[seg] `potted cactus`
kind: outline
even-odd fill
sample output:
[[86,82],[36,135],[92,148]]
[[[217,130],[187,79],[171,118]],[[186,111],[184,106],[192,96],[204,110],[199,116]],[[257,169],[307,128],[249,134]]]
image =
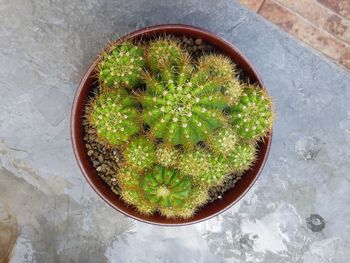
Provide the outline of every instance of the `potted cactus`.
[[167,219],[187,220],[193,217],[195,213],[208,203],[210,190],[219,187],[232,176],[242,175],[252,167],[258,155],[258,143],[268,136],[272,128],[273,116],[271,99],[265,90],[255,84],[240,80],[235,63],[228,57],[218,52],[203,52],[199,55],[193,56],[177,36],[164,34],[139,41],[128,39],[112,44],[102,53],[95,65],[97,85],[88,98],[85,108],[85,123],[97,144],[108,150],[117,153],[117,157],[114,161],[113,173],[108,180],[116,197],[144,217],[158,215]]

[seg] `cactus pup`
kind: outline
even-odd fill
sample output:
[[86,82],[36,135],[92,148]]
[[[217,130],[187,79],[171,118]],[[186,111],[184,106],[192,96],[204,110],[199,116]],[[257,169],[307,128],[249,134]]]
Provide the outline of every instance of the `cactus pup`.
[[97,132],[97,136],[101,141],[114,146],[119,145],[127,141],[131,136],[139,131],[139,125],[137,119],[137,111],[135,108],[135,100],[123,89],[118,89],[116,90],[107,90],[98,95],[90,101],[90,105],[91,111],[87,118],[92,127],[96,128]]
[[141,78],[145,66],[145,62],[143,54],[143,50],[139,47],[129,42],[123,42],[125,43],[112,45],[107,51],[102,54],[100,63],[97,65],[98,71],[99,82],[103,87],[114,88],[122,87],[131,88],[137,87],[141,82]]

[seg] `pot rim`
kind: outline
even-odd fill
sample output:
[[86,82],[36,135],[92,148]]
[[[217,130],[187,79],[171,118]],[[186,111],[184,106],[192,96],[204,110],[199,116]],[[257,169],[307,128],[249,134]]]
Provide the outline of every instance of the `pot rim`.
[[[99,60],[99,55],[98,55],[85,73],[75,93],[70,115],[70,134],[74,155],[79,167],[85,178],[94,191],[109,205],[121,213],[140,222],[160,226],[170,226],[174,227],[179,226],[184,226],[202,222],[218,215],[226,211],[243,198],[255,183],[264,168],[270,150],[272,138],[272,128],[265,141],[266,149],[265,155],[253,179],[250,183],[238,197],[222,209],[216,212],[202,218],[185,222],[175,223],[163,223],[145,219],[132,215],[118,207],[109,200],[108,199],[95,184],[90,177],[86,166],[83,164],[81,156],[80,157],[77,144],[77,138],[75,131],[82,123],[78,121],[79,117],[78,115],[77,117],[78,103],[81,99],[81,95],[84,84],[90,77],[92,72],[94,71]],[[239,56],[250,68],[250,69],[255,76],[259,85],[262,89],[266,90],[263,82],[260,76],[249,60],[231,43],[211,32],[205,29],[189,25],[181,24],[160,24],[158,25],[148,26],[126,34],[112,43],[117,43],[147,34],[159,31],[176,30],[180,33],[182,31],[207,35],[213,40],[231,50]],[[199,209],[203,209],[208,205],[205,205]]]

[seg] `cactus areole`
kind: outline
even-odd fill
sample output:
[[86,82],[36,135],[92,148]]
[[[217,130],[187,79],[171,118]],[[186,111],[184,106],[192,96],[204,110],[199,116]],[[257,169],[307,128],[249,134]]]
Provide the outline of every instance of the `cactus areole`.
[[101,55],[96,66],[97,87],[87,101],[85,120],[93,131],[97,142],[110,150],[120,153],[120,159],[112,180],[119,187],[115,197],[119,199],[143,217],[157,216],[170,220],[190,220],[207,204],[210,191],[214,188],[222,187],[231,176],[240,178],[251,169],[259,159],[259,145],[270,135],[273,122],[272,102],[266,91],[257,84],[242,80],[238,73],[238,67],[230,57],[216,53],[204,53],[199,56],[194,57],[177,37],[170,35],[161,35],[138,41],[130,39],[110,45]]

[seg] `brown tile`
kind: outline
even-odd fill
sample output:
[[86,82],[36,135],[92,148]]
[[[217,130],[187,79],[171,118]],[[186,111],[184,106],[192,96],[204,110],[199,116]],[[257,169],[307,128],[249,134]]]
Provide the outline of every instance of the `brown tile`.
[[240,3],[244,5],[251,10],[255,12],[257,12],[261,6],[264,1],[265,0],[239,0]]
[[340,64],[341,64],[349,69],[350,69],[350,48],[347,48],[341,56],[340,60]]
[[318,2],[329,8],[340,15],[350,20],[350,1],[348,0],[318,0]]
[[[334,15],[329,17],[328,17],[327,21],[324,26],[325,29],[329,32],[337,36],[343,36],[346,31],[350,32],[348,26],[344,24],[342,20],[339,16]],[[350,44],[350,37],[349,39],[348,38]]]
[[333,13],[334,12],[323,6],[316,0],[276,0],[276,2],[300,15],[312,23],[316,27],[325,30],[333,35],[338,38],[350,44],[350,21],[347,20]]
[[297,21],[297,17],[296,17],[290,12],[286,9],[279,5],[269,0],[266,0],[258,13],[267,19],[271,22],[277,25],[283,29],[289,33]]
[[301,40],[330,57],[334,59],[338,62],[344,63],[345,59],[341,56],[349,46],[337,39],[332,35],[317,28],[309,22],[288,9],[282,6],[273,0],[266,0],[262,6],[259,12],[260,14],[273,23],[279,26],[297,38]]

